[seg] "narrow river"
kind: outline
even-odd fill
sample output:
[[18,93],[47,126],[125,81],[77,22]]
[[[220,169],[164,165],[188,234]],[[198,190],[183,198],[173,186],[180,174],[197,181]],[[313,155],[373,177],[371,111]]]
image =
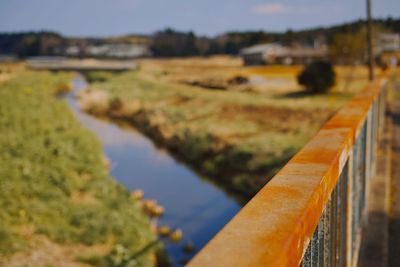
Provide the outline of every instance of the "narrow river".
[[[74,96],[77,91],[84,89],[87,85],[84,79],[77,77],[73,82],[73,89],[67,99],[70,106],[79,121],[86,127],[96,134],[103,146],[105,154],[111,162],[111,175],[118,181],[126,186],[129,190],[140,189],[144,190],[146,199],[154,199],[165,208],[165,213],[159,220],[158,225],[182,229],[184,235],[182,241],[178,244],[165,240],[166,250],[174,266],[181,266],[209,241],[239,210],[240,206],[221,189],[201,178],[189,168],[176,160],[165,151],[159,149],[146,137],[131,127],[122,128],[114,123],[98,119],[80,111],[78,104]],[[191,254],[186,254],[183,250],[184,244],[190,241],[195,245],[195,251]]]

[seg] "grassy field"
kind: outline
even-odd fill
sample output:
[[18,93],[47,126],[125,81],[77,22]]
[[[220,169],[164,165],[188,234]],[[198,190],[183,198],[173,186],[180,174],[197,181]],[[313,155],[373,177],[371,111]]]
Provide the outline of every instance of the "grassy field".
[[398,69],[392,69],[389,78],[389,85],[391,86],[391,90],[389,90],[389,101],[400,101],[400,67],[396,68]]
[[216,57],[205,59],[200,58],[161,60],[141,60],[139,71],[113,75],[104,73],[90,73],[91,88],[79,97],[82,107],[91,113],[129,121],[160,144],[168,149],[195,169],[244,199],[248,199],[257,191],[311,138],[325,121],[345,102],[366,84],[367,71],[363,67],[345,68],[337,68],[338,82],[330,93],[315,95],[305,94],[296,82],[296,76],[302,67],[282,66],[243,67],[237,58]]
[[0,82],[8,80],[15,76],[15,74],[24,69],[24,65],[20,63],[6,62],[2,62],[4,63],[0,63]]
[[0,247],[0,266],[93,266],[88,263],[100,266],[154,266],[155,260],[153,250],[140,254],[145,247],[156,238],[151,231],[149,221],[132,198],[127,190],[115,182],[107,173],[107,169],[102,160],[102,149],[95,137],[77,122],[66,103],[56,96],[67,90],[72,75],[40,73],[23,71],[13,74],[11,79],[0,82]]

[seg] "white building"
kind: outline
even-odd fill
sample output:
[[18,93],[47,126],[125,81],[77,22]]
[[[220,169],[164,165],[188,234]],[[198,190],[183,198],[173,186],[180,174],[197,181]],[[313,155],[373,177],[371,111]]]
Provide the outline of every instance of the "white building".
[[103,44],[99,45],[91,45],[86,48],[85,54],[88,56],[98,57],[121,58],[133,58],[150,56],[151,53],[147,45],[143,44]]
[[378,37],[378,48],[379,52],[393,52],[400,51],[400,34],[392,33],[390,34],[380,34]]
[[79,56],[80,52],[80,48],[78,46],[72,45],[70,46],[68,46],[65,50],[65,54],[66,56],[70,56],[74,57]]
[[254,46],[247,48],[241,50],[240,54],[243,59],[245,65],[252,65],[275,64],[283,64],[287,65],[296,64],[303,64],[308,63],[314,60],[327,58],[328,53],[328,49],[324,46],[316,48],[306,47],[287,47],[274,43],[269,44],[263,44]]
[[271,44],[264,44],[256,45],[251,47],[245,48],[240,51],[240,54],[243,59],[245,65],[259,65],[271,63],[271,56],[283,53],[285,49],[282,45],[274,43],[269,43]]

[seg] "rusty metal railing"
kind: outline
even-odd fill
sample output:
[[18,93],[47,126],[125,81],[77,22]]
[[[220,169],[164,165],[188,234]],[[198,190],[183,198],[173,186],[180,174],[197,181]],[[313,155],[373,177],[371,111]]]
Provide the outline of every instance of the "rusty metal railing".
[[215,266],[329,266],[352,267],[357,265],[361,236],[361,229],[367,222],[366,208],[368,204],[369,180],[375,174],[378,140],[383,128],[384,121],[386,84],[382,79],[369,85],[346,105],[331,119],[323,127],[311,141],[298,153],[289,162],[193,259],[187,266],[192,267]]

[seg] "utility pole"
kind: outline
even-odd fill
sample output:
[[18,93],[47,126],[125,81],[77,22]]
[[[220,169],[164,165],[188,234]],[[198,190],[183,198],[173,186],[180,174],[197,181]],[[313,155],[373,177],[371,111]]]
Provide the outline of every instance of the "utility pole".
[[372,25],[371,6],[371,0],[366,0],[367,2],[367,46],[368,60],[369,76],[369,80],[372,81],[373,81],[374,77],[374,59],[373,50],[372,31]]

